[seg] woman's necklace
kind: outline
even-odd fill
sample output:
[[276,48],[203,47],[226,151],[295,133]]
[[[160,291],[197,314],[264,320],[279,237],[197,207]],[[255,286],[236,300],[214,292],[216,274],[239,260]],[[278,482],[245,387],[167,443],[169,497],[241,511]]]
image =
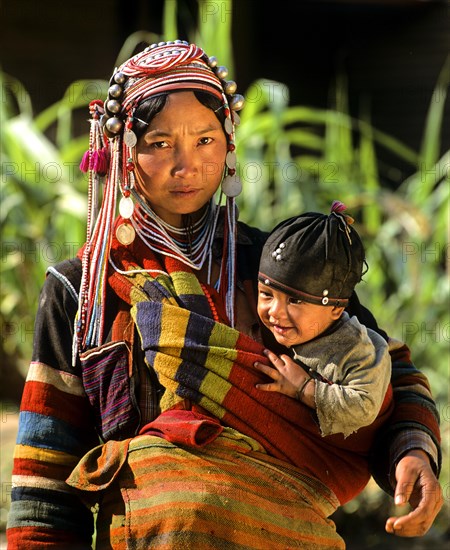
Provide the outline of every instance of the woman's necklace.
[[219,209],[212,198],[200,219],[188,228],[180,228],[172,226],[159,217],[155,213],[135,190],[131,190],[136,203],[131,222],[136,232],[147,247],[153,251],[177,259],[195,270],[200,270],[208,257],[211,258],[211,250],[219,213]]

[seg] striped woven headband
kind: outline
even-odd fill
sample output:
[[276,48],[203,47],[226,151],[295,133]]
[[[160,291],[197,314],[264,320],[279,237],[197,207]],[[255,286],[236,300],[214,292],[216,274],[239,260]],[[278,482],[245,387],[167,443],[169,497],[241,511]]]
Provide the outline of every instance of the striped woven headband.
[[196,63],[183,67],[178,67],[159,77],[152,79],[136,79],[127,86],[126,91],[126,97],[122,105],[122,109],[126,109],[127,105],[133,104],[136,99],[142,100],[156,94],[174,89],[180,89],[182,83],[186,83],[190,89],[196,89],[208,91],[223,101],[223,94],[220,82],[210,70],[200,64]]
[[[187,65],[197,60],[206,59],[206,55],[202,49],[194,44],[188,44],[178,40],[177,43],[168,43],[153,44],[124,63],[118,70],[129,76],[140,77],[147,77],[169,71],[175,67]],[[201,62],[207,66],[204,60]]]
[[[184,89],[194,89],[206,91],[220,99],[226,109],[236,111],[243,107],[244,98],[236,93],[236,82],[224,80],[227,75],[227,69],[217,65],[217,60],[213,57],[208,57],[200,47],[180,40],[172,42],[164,42],[150,46],[127,61],[117,69],[111,79],[107,98],[104,105],[105,113],[102,122],[109,138],[120,133],[123,127],[123,122],[137,103],[147,98],[167,91]],[[233,133],[230,125],[227,134]]]

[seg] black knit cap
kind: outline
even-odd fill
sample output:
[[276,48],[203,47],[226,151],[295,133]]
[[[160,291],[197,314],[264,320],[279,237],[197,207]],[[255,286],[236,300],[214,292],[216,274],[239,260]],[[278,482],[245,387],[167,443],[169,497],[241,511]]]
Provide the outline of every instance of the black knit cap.
[[263,249],[259,270],[259,280],[263,283],[309,303],[332,306],[346,306],[356,284],[361,280],[365,264],[365,251],[359,235],[351,225],[354,219],[343,213],[347,207],[339,201],[334,201],[329,215],[312,212],[288,219],[276,226],[269,236]]

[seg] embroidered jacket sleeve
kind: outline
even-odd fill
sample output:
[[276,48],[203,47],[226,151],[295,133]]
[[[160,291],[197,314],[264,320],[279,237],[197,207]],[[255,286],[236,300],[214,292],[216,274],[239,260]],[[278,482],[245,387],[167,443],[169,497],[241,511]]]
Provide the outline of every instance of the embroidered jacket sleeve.
[[439,419],[437,408],[432,396],[429,382],[426,376],[414,366],[411,360],[409,348],[403,343],[388,338],[386,334],[381,331],[371,313],[359,303],[354,293],[349,307],[351,314],[357,315],[360,322],[383,335],[389,343],[389,348],[392,364],[392,374],[391,379],[394,395],[394,411],[387,423],[383,426],[372,449],[371,458],[371,473],[378,484],[389,494],[393,494],[391,475],[398,461],[404,454],[413,449],[422,449],[428,454],[433,470],[439,475],[441,464],[441,457]]
[[7,529],[8,545],[9,550],[43,548],[65,548],[90,549],[93,529],[92,514],[71,491],[65,480],[84,453],[98,443],[98,438],[95,434],[89,406],[78,371],[71,366],[72,334],[73,321],[77,305],[75,288],[69,278],[79,279],[77,262],[66,262],[67,278],[56,272],[49,274],[41,292],[38,312],[36,317],[33,354],[22,398],[17,444],[15,450],[12,483],[12,500]]

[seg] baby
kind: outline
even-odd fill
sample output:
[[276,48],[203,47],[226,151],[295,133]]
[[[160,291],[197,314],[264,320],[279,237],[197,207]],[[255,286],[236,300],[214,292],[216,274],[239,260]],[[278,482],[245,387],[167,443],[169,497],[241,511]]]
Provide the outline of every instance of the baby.
[[277,391],[299,400],[316,411],[322,436],[341,433],[346,437],[359,429],[372,423],[379,413],[385,399],[391,376],[391,365],[387,342],[382,336],[360,324],[356,317],[350,317],[345,310],[356,284],[361,280],[366,263],[364,247],[358,234],[352,226],[353,219],[343,213],[346,208],[340,201],[334,201],[330,215],[307,213],[284,221],[271,232],[262,252],[258,280],[258,313],[263,323],[272,333],[278,343],[287,348],[287,353],[279,356],[267,350],[266,355],[274,367],[256,363],[255,367],[269,376],[273,382],[256,385],[263,391]]

